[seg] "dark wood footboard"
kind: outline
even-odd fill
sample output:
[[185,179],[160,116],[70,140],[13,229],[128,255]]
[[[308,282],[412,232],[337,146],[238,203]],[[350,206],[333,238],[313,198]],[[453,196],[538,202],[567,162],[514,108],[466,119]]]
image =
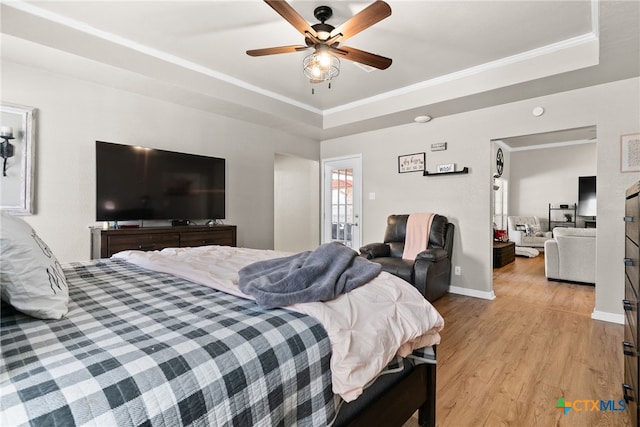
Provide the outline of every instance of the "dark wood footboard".
[[365,426],[369,427],[373,425],[394,426],[401,426],[419,409],[419,424],[423,427],[435,427],[436,393],[436,364],[423,364],[415,367],[411,374],[404,378],[380,396],[366,408],[348,425],[353,427],[358,426]]

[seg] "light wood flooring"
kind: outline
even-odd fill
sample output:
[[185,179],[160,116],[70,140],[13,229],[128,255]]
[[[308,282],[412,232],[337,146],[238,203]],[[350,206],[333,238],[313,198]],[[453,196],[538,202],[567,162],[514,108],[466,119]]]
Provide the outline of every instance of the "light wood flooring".
[[[630,426],[628,411],[571,411],[565,415],[555,407],[560,397],[572,402],[576,400],[613,400],[617,402],[622,398],[623,358],[621,344],[624,326],[590,319],[594,304],[594,286],[547,281],[544,274],[544,259],[542,254],[534,259],[517,257],[515,262],[494,270],[494,291],[497,299],[491,301],[451,294],[439,299],[434,305],[446,320],[441,343],[437,349],[437,423],[438,427],[517,426]],[[403,427],[417,427],[417,413]]]

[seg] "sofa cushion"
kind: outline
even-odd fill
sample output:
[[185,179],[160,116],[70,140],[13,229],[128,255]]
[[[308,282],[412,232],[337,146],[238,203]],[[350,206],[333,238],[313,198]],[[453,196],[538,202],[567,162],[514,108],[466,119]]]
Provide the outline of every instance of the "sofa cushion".
[[447,218],[443,216],[436,214],[433,219],[430,232],[428,246],[430,248],[444,248],[446,241],[446,233],[448,222]]
[[553,230],[553,237],[564,236],[587,237],[596,237],[596,228],[585,228],[563,227],[555,227]]
[[413,272],[414,260],[405,260],[401,258],[385,257],[380,257],[375,259],[375,262],[382,265],[382,270],[389,273],[401,278],[409,283],[413,283]]
[[552,237],[543,234],[543,236],[525,236],[523,237],[521,242],[521,246],[536,247],[542,248],[544,245],[545,241],[550,239]]
[[515,229],[516,225],[520,225],[524,226],[526,223],[531,225],[535,224],[540,225],[540,222],[537,216],[508,216],[507,220],[509,229]]
[[[401,256],[404,249],[404,243],[407,229],[408,213],[401,215],[389,215],[387,219],[387,226],[383,242],[391,245],[392,256]],[[428,243],[428,247],[435,248],[444,248],[446,241],[446,232],[448,223],[448,219],[441,215],[435,214],[431,226]]]
[[408,214],[404,214],[402,215],[389,215],[387,219],[387,226],[386,228],[383,243],[400,242],[404,243],[406,233],[408,217]]

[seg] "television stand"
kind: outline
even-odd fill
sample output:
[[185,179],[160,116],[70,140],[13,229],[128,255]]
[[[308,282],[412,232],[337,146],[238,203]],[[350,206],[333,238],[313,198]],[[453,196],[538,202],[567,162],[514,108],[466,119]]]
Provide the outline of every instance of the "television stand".
[[91,228],[91,259],[107,258],[118,252],[125,250],[139,250],[146,251],[159,250],[169,247],[192,247],[209,245],[236,246],[236,225],[217,225],[215,226],[154,227],[134,228],[122,228],[105,230],[101,228]]

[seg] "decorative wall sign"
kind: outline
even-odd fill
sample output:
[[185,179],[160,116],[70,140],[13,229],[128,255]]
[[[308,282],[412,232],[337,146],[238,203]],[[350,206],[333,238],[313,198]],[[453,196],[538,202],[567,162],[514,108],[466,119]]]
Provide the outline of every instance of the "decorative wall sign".
[[431,151],[445,151],[447,148],[447,143],[445,142],[441,143],[437,143],[431,144]]
[[620,139],[620,144],[621,172],[636,172],[640,171],[640,132],[635,134],[622,135]]
[[496,165],[497,177],[501,177],[503,173],[504,165],[504,157],[503,152],[501,148],[498,148],[496,155]]
[[398,156],[398,173],[413,172],[424,171],[425,167],[425,159],[426,153],[422,152],[423,153],[418,153]]
[[6,159],[6,176],[0,172],[0,209],[18,215],[28,215],[34,213],[33,206],[34,194],[33,190],[34,182],[34,174],[33,161],[35,157],[35,144],[36,108],[3,103],[0,107],[0,125],[1,133],[5,136],[11,135],[12,139],[8,139],[12,145],[2,152],[7,157],[2,159],[4,168],[4,163]]
[[455,164],[453,163],[449,164],[442,164],[437,166],[437,172],[440,173],[451,172],[455,172]]

